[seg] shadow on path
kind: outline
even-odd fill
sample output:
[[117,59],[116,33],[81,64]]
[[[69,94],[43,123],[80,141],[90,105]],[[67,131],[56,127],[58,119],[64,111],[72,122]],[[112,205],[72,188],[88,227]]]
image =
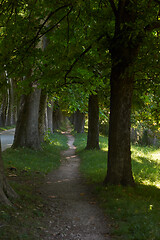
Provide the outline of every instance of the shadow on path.
[[67,132],[68,142],[69,149],[62,152],[62,163],[59,169],[52,172],[48,175],[45,183],[40,190],[43,196],[47,203],[47,211],[46,228],[42,239],[47,240],[107,240],[111,239],[109,236],[109,224],[106,218],[99,207],[95,203],[92,197],[83,181],[79,172],[79,164],[80,160],[76,154],[75,155],[74,137]]

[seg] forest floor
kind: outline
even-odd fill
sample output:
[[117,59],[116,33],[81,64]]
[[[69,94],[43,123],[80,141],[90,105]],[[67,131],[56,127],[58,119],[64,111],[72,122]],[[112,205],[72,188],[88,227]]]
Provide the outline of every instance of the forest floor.
[[39,191],[45,203],[44,208],[45,208],[44,229],[41,229],[41,239],[46,240],[110,240],[114,238],[110,236],[110,230],[111,226],[110,221],[103,213],[102,210],[98,206],[90,188],[85,184],[84,179],[81,175],[79,171],[79,165],[80,161],[79,157],[75,154],[74,137],[70,133],[70,131],[64,133],[68,138],[68,143],[69,149],[62,152],[62,163],[59,169],[54,171],[47,175],[45,182],[40,188]]

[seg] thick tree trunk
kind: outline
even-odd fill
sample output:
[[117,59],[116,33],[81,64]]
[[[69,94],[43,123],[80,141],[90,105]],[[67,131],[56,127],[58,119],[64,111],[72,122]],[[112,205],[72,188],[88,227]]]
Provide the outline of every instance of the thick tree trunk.
[[7,92],[3,94],[3,99],[0,110],[0,126],[2,126],[2,127],[6,125],[6,119],[7,105]]
[[132,76],[130,79],[126,76],[119,75],[119,77],[116,72],[112,72],[111,81],[111,99],[110,114],[109,137],[108,163],[107,176],[104,182],[111,184],[133,185],[134,181],[132,175],[131,161],[130,142],[130,127],[131,103],[133,88],[133,81]]
[[74,130],[78,132],[76,133],[83,133],[84,132],[85,118],[85,114],[80,112],[78,109],[75,113],[74,122]]
[[70,123],[73,125],[74,125],[75,114],[73,113],[69,118]]
[[4,174],[4,169],[2,157],[1,146],[1,140],[0,143],[0,202],[3,204],[12,206],[10,205],[12,205],[9,199],[9,198],[13,199],[18,197],[18,196],[15,192],[11,187],[8,182]]
[[92,93],[89,97],[88,112],[88,127],[87,144],[86,149],[100,149],[99,144],[99,110],[98,95],[94,95]]
[[39,123],[38,128],[39,126],[39,131],[40,141],[42,142],[44,141],[45,127],[45,115],[47,107],[47,95],[45,91],[44,93],[42,89],[41,94],[40,100],[39,113],[39,120],[38,118],[39,122],[38,120]]
[[[107,174],[105,182],[109,184],[134,185],[134,181],[132,173],[131,159],[130,142],[131,114],[131,108],[132,98],[134,79],[134,67],[135,61],[137,57],[140,45],[143,39],[143,34],[140,32],[136,32],[134,27],[137,23],[137,13],[135,9],[136,4],[129,0],[123,1],[119,1],[118,10],[115,14],[115,29],[114,36],[110,44],[110,50],[112,62],[111,77],[110,82],[111,88],[110,111],[109,134],[108,164]],[[112,9],[114,4],[113,2]]]
[[111,56],[112,56],[112,67],[110,84],[111,84],[110,114],[109,131],[109,138],[108,161],[108,165],[107,174],[105,182],[109,184],[134,185],[134,180],[132,175],[131,158],[130,144],[131,112],[131,107],[133,88],[134,77],[133,70],[133,64],[136,51],[137,53],[137,48],[133,49],[127,49],[122,45],[118,50],[118,44],[115,43]]
[[15,148],[22,147],[26,147],[31,148],[37,150],[41,148],[40,144],[39,133],[38,125],[39,111],[40,98],[41,90],[36,88],[28,95],[23,95],[21,99],[21,104],[18,118],[17,122],[16,127],[14,142],[12,147]]
[[53,130],[55,130],[59,129],[63,121],[63,116],[61,111],[58,106],[58,109],[54,110],[53,113]]

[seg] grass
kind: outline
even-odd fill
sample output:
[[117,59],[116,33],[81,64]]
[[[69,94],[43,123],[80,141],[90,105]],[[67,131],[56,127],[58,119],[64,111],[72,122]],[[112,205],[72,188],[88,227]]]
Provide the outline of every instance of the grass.
[[0,132],[1,132],[11,129],[15,128],[15,125],[10,126],[0,127]]
[[94,193],[96,194],[97,200],[103,208],[107,215],[109,215],[111,220],[113,220],[113,226],[111,234],[112,235],[121,239],[126,240],[160,240],[160,205],[159,201],[160,197],[160,150],[153,147],[148,147],[132,146],[132,158],[133,172],[136,183],[136,187],[132,188],[131,187],[113,186],[104,186],[102,183],[106,174],[107,168],[107,138],[102,136],[100,138],[101,151],[91,150],[84,150],[86,143],[86,134],[76,134],[76,139],[75,144],[77,147],[77,151],[81,159],[81,166],[80,168],[88,183],[94,185]]
[[64,142],[66,139],[66,137],[60,134],[56,133],[53,133],[55,134],[49,136],[49,138],[45,139],[48,141],[42,145],[42,151],[36,151],[29,149],[24,148],[14,149],[16,150],[10,149],[12,148],[6,150],[3,154],[4,163],[6,168],[7,169],[12,167],[16,169],[16,172],[20,173],[24,173],[31,175],[31,174],[36,172],[37,173],[45,174],[54,169],[58,167],[60,163],[59,155],[60,151],[64,146]]
[[59,133],[55,133],[52,135],[47,136],[46,141],[43,145],[41,151],[35,151],[28,149],[16,149],[18,150],[8,149],[3,152],[2,156],[4,161],[5,169],[7,175],[14,190],[18,193],[19,197],[13,204],[14,208],[4,206],[0,204],[0,240],[30,240],[41,239],[41,230],[46,226],[43,226],[44,207],[44,203],[38,192],[38,188],[43,181],[46,174],[52,170],[59,167],[60,163],[60,152],[65,149],[67,149],[67,138]]

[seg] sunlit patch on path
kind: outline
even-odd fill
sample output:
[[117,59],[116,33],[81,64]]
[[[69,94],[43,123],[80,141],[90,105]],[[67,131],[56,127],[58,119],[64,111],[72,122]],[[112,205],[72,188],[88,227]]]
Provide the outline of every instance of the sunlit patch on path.
[[66,134],[68,138],[68,143],[69,149],[62,152],[62,163],[59,169],[52,172],[48,176],[41,192],[46,202],[47,219],[46,220],[46,228],[42,239],[47,240],[90,240],[107,240],[111,239],[109,232],[109,224],[107,219],[104,215],[99,207],[98,207],[94,198],[91,194],[90,191],[83,181],[83,180],[79,172],[79,164],[80,160],[75,153],[74,138],[69,132],[63,134]]

